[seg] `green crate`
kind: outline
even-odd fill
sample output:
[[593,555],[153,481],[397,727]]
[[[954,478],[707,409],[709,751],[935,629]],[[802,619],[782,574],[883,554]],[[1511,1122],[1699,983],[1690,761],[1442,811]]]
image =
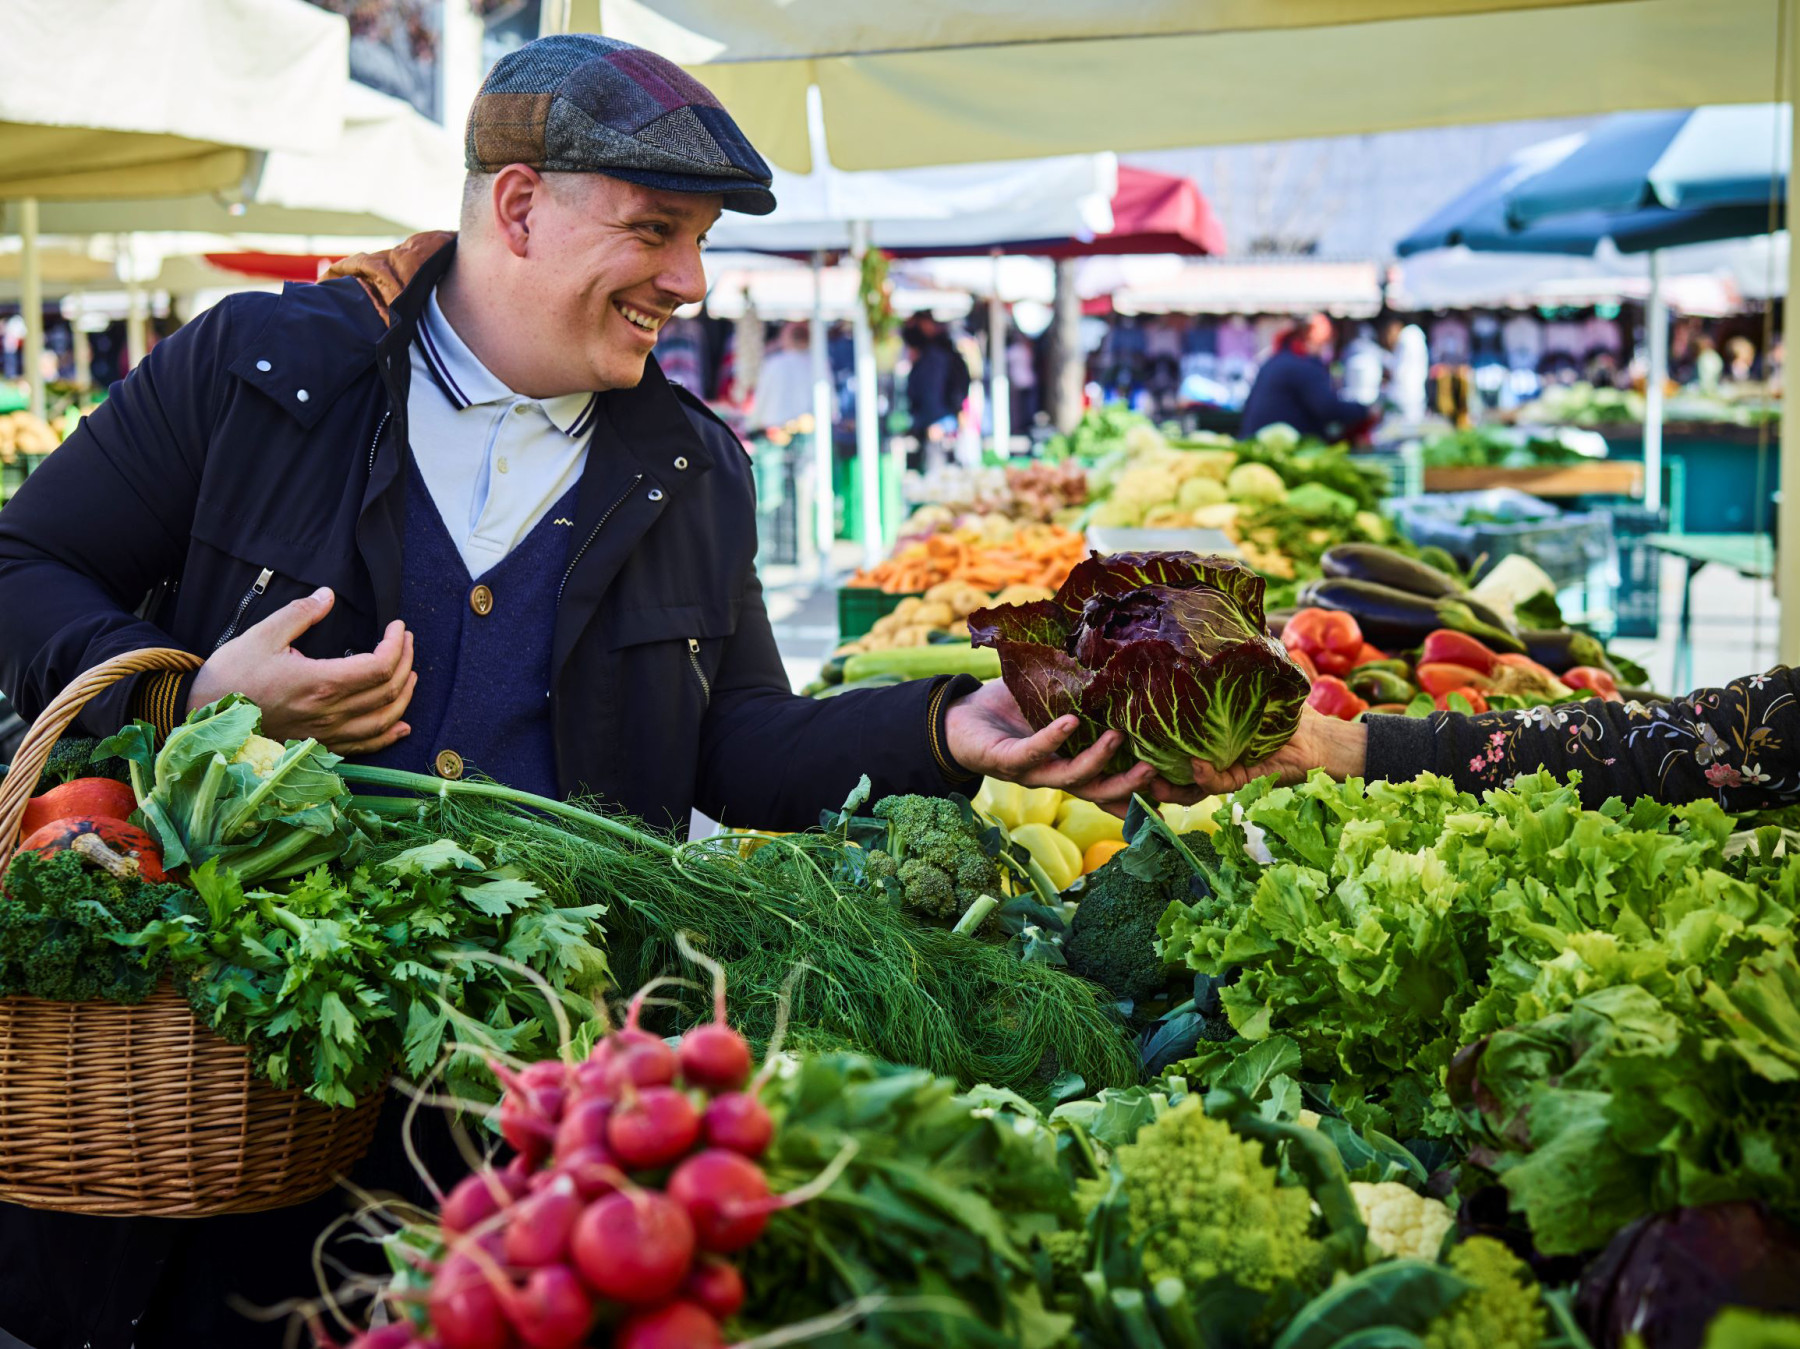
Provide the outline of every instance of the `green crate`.
[[850,641],[862,636],[871,630],[876,621],[890,613],[906,598],[922,596],[922,592],[890,593],[871,587],[855,587],[845,586],[838,590],[838,619],[840,641]]

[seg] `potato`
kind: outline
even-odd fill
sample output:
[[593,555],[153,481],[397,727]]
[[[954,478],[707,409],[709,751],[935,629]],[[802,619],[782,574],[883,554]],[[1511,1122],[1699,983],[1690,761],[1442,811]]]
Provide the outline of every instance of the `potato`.
[[947,629],[951,635],[962,640],[968,640],[970,636],[969,624],[965,618],[960,618]]
[[898,629],[902,625],[901,621],[893,612],[876,620],[870,629],[870,633],[881,634],[890,633]]
[[940,629],[945,628],[957,617],[949,604],[941,601],[929,601],[919,605],[910,615],[908,624]]
[[904,625],[911,621],[911,616],[918,608],[922,602],[919,598],[910,596],[901,600],[891,614],[897,625]]
[[910,626],[901,629],[894,635],[892,645],[896,648],[900,648],[927,645],[929,636],[930,628]]
[[1042,587],[1016,584],[1008,586],[993,598],[992,605],[1003,605],[1031,603],[1049,599],[1053,597],[1054,592]]

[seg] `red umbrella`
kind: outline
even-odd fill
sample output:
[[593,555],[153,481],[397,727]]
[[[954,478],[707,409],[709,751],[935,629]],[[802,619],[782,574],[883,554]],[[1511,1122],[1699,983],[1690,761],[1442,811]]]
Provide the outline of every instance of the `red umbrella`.
[[230,253],[209,253],[204,255],[207,261],[215,267],[262,279],[316,282],[326,267],[339,260],[342,255],[293,254],[245,251]]

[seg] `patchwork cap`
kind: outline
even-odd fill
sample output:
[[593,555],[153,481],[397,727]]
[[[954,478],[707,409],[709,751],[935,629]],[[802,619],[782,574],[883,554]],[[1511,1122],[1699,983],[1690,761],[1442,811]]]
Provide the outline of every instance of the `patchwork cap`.
[[595,172],[663,190],[722,195],[727,209],[758,216],[775,208],[771,170],[711,92],[675,64],[643,48],[594,34],[557,34],[535,39],[500,59],[489,72],[471,108],[466,134],[465,165],[470,172],[491,173],[515,162],[547,172]]

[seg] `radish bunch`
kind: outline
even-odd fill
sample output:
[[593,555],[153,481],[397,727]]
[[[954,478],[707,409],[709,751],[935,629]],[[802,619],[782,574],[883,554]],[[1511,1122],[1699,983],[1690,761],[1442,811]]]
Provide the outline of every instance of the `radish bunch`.
[[638,1027],[639,994],[625,1028],[602,1039],[585,1062],[541,1061],[516,1072],[494,1067],[505,1088],[499,1111],[500,1132],[516,1153],[504,1167],[470,1174],[445,1197],[439,1217],[446,1247],[424,1299],[429,1335],[406,1323],[366,1333],[350,1349],[557,1349],[609,1345],[614,1349],[723,1349],[722,1323],[744,1304],[744,1280],[729,1258],[759,1238],[772,1212],[803,1196],[772,1197],[758,1161],[773,1139],[772,1117],[747,1087],[754,1067],[750,1047],[725,1021],[721,986],[715,1022],[687,1032],[676,1048]]

